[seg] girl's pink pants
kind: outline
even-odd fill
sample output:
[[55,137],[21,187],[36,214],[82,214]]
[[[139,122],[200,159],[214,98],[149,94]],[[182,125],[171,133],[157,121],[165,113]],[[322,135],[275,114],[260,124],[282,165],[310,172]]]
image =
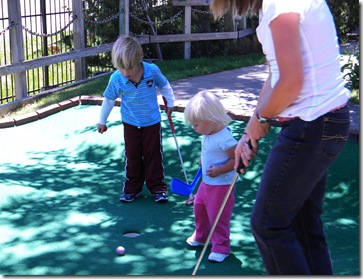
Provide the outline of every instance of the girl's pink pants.
[[[198,189],[194,203],[195,224],[194,239],[199,242],[205,243],[224,199],[229,189],[230,185],[225,185],[211,186],[206,184],[202,181]],[[226,204],[211,238],[212,246],[211,251],[216,253],[229,254],[230,252],[230,222],[232,215],[235,200],[234,196],[235,186],[234,187]]]

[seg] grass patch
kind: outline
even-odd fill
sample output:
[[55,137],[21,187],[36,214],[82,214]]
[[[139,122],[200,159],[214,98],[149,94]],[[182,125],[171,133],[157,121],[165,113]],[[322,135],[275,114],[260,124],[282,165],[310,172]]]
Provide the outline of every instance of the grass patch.
[[238,68],[251,66],[265,63],[266,61],[265,55],[261,53],[251,53],[251,54],[231,56],[222,56],[210,58],[206,57],[197,58],[188,60],[168,60],[156,62],[156,63],[164,74],[169,80],[171,82],[181,79],[191,77],[205,75]]

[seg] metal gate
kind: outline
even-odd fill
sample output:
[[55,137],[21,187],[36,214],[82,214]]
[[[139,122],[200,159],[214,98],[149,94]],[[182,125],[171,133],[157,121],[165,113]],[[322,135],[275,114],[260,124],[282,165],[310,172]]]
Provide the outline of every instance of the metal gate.
[[[24,61],[26,61],[57,54],[64,53],[74,50],[72,23],[74,19],[72,15],[72,0],[40,0],[38,1],[20,0],[22,33],[24,45]],[[75,63],[73,59],[50,65],[28,70],[26,72],[27,96],[32,96],[49,89],[69,84],[75,81]],[[8,2],[14,0],[0,0],[0,56],[1,66],[8,65],[13,63],[10,51],[10,34],[9,30],[13,25],[18,23],[10,22],[8,10]],[[10,74],[8,75],[0,76],[1,83],[0,92],[0,104],[7,103],[16,99],[14,87],[14,75]],[[96,65],[86,65],[87,69],[87,76],[91,76],[100,71],[109,71],[113,69],[102,69]],[[92,46],[94,45],[85,39],[87,46]]]

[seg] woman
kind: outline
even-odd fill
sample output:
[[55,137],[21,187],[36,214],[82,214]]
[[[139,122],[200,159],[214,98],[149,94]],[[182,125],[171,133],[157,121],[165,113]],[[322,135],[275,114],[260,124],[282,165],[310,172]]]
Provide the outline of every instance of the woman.
[[[240,157],[247,168],[250,160],[256,156],[258,148],[258,140],[262,138],[269,132],[271,119],[281,122],[282,129],[266,161],[251,218],[251,228],[268,274],[303,275],[332,275],[333,271],[329,250],[326,241],[321,216],[328,169],[343,149],[348,138],[350,119],[347,103],[351,92],[346,89],[339,61],[340,57],[337,36],[332,15],[325,0],[211,0],[210,7],[216,20],[230,10],[236,16],[241,16],[250,11],[259,13],[259,25],[256,32],[269,64],[269,75],[261,90],[259,100],[253,115],[249,121],[235,150],[235,170]],[[248,140],[252,145],[252,151],[247,145]]]

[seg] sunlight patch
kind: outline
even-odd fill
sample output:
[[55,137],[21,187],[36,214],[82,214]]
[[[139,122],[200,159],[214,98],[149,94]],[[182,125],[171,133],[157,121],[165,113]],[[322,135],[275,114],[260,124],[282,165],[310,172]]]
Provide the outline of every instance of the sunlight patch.
[[326,192],[325,196],[330,199],[335,199],[343,197],[349,194],[349,189],[348,185],[344,183],[340,183],[340,184],[336,186],[331,190],[328,192]]
[[81,170],[94,169],[98,167],[96,164],[82,163],[78,163],[72,162],[68,164],[67,167],[73,170]]
[[340,218],[342,219],[338,219],[334,222],[337,224],[342,225],[358,225],[357,222],[351,219],[345,218]]
[[91,194],[91,190],[89,189],[87,189],[76,187],[68,189],[67,189],[62,192],[62,194],[69,196],[71,196],[73,197],[85,194]]
[[32,187],[24,186],[12,185],[8,186],[3,184],[1,188],[0,186],[0,208],[5,208],[9,206],[14,207],[16,207],[20,205],[25,201],[34,199],[38,197],[41,197],[44,192],[36,189]]
[[99,224],[110,217],[103,213],[77,213],[71,212],[65,220],[66,225],[81,225],[83,226]]

